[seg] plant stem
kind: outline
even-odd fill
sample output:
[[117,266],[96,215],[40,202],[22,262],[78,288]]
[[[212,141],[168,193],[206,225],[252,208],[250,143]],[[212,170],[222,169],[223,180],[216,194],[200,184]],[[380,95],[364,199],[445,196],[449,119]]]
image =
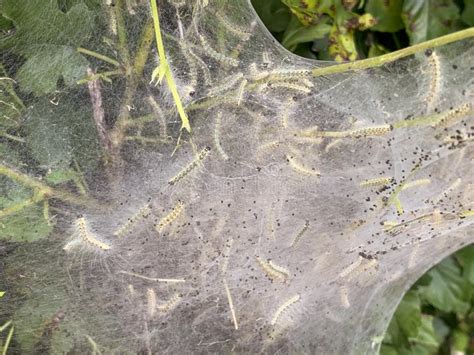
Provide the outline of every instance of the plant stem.
[[427,41],[393,52],[376,57],[348,63],[339,64],[321,68],[314,68],[312,71],[313,76],[315,77],[364,69],[378,67],[397,60],[423,51],[428,49],[437,47],[472,37],[474,37],[474,28],[471,28],[460,31]]
[[78,47],[77,50],[77,52],[85,54],[96,58],[103,61],[111,64],[115,66],[120,67],[120,63],[117,61],[111,58],[96,52],[80,47]]
[[118,49],[120,54],[121,59],[127,68],[129,67],[130,57],[128,48],[127,43],[127,36],[124,19],[122,13],[125,9],[123,0],[117,0],[115,6],[114,6],[116,22],[117,22]]
[[0,132],[0,136],[2,136],[6,138],[17,142],[24,143],[26,143],[25,142],[24,138],[12,135],[9,134],[4,132]]

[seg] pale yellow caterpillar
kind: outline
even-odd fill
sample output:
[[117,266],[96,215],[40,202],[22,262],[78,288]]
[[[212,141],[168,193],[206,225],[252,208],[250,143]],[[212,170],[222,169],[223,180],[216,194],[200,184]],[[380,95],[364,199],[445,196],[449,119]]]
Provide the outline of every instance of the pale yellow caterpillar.
[[210,96],[215,96],[223,93],[229,90],[233,87],[243,78],[243,75],[240,71],[239,73],[232,75],[227,78],[226,79],[224,83],[218,86],[212,88],[208,91],[207,95]]
[[360,182],[359,186],[363,187],[367,187],[384,186],[390,184],[393,180],[393,178],[391,177],[379,177],[381,178],[368,179],[361,182]]
[[471,112],[471,106],[468,102],[454,109],[448,111],[440,115],[436,122],[432,125],[435,127],[445,127],[456,122],[458,118],[459,119],[462,118]]
[[222,268],[222,272],[225,274],[227,270],[230,255],[230,251],[232,247],[233,243],[233,239],[231,239],[228,244],[224,253],[223,254],[223,259],[224,257]]
[[113,233],[114,236],[117,236],[122,237],[122,236],[133,228],[141,221],[149,216],[151,212],[150,204],[148,203],[140,209],[136,214],[129,218],[125,224],[121,226],[118,230]]
[[170,213],[169,213],[160,220],[158,224],[155,228],[158,232],[162,232],[163,229],[168,225],[178,218],[178,217],[182,212],[184,209],[185,205],[182,201],[178,201],[177,205],[172,209]]
[[350,274],[353,271],[358,267],[359,267],[362,262],[365,259],[360,256],[358,256],[358,259],[354,262],[352,263],[344,269],[343,270],[339,275],[340,278],[343,278]]
[[220,130],[222,114],[223,113],[219,112],[216,117],[215,123],[214,136],[214,142],[216,149],[222,158],[224,160],[228,160],[229,158],[225,151],[223,149],[220,140]]
[[428,63],[430,71],[429,90],[426,99],[428,112],[432,111],[433,106],[438,99],[441,83],[441,67],[439,58],[436,52],[431,50],[427,50],[426,53],[428,59]]
[[349,135],[352,137],[367,137],[378,136],[382,136],[388,133],[393,130],[393,126],[387,124],[385,125],[384,125],[369,127],[358,129],[353,130],[349,131]]
[[279,148],[282,143],[281,141],[272,141],[262,145],[257,148],[257,155],[261,156],[263,154],[276,149]]
[[179,303],[180,302],[182,297],[180,296],[181,295],[177,293],[173,295],[169,300],[162,304],[157,306],[157,309],[162,312],[167,313],[173,310]]
[[273,82],[263,86],[263,89],[276,89],[281,88],[300,92],[306,94],[307,94],[311,93],[311,89],[305,86],[287,82],[283,81],[279,82]]
[[182,170],[168,182],[171,186],[175,184],[187,176],[191,171],[197,167],[199,163],[205,159],[208,155],[211,149],[210,147],[205,147],[205,148],[201,150],[197,157]]
[[84,242],[102,250],[109,250],[110,246],[104,243],[97,239],[95,235],[92,234],[89,230],[87,222],[84,216],[80,218],[75,221],[75,223],[76,229],[75,234],[77,233],[81,239]]
[[202,35],[199,36],[199,37],[202,44],[202,47],[205,53],[211,58],[221,63],[236,67],[237,66],[239,65],[239,61],[236,59],[229,57],[226,56],[220,53],[215,50],[210,46]]
[[320,172],[315,170],[316,169],[310,169],[306,168],[298,162],[296,161],[294,157],[290,155],[286,155],[287,160],[289,163],[291,168],[296,172],[302,175],[309,176],[320,176],[321,174]]
[[157,301],[156,294],[154,290],[150,288],[148,288],[147,291],[147,311],[148,315],[150,318],[154,316],[156,312],[157,306]]
[[199,56],[195,54],[192,50],[188,49],[188,54],[189,52],[190,56],[189,60],[194,60],[195,63],[198,63],[201,70],[203,74],[205,84],[208,85],[212,82],[211,77],[210,71],[208,66]]
[[286,281],[289,277],[290,276],[289,271],[285,268],[276,265],[271,261],[266,261],[257,256],[256,259],[259,265],[265,273],[271,280]]
[[348,278],[349,280],[353,279],[364,271],[366,271],[370,269],[370,268],[374,268],[377,267],[378,263],[377,259],[373,258],[374,259],[370,259],[367,263],[365,263],[363,268],[362,265],[358,265],[357,267],[352,270],[351,270],[350,274]]
[[289,70],[274,70],[269,73],[269,76],[270,80],[275,79],[297,79],[309,77],[313,76],[311,70],[307,69],[291,69]]
[[234,327],[237,331],[239,329],[237,319],[233,302],[231,294],[226,280],[225,279],[223,280],[226,293],[228,299],[229,307],[230,308],[233,321],[234,325]]
[[167,136],[167,125],[165,116],[161,108],[152,96],[150,96],[152,95],[148,96],[148,101],[153,111],[160,121],[160,136],[164,138],[168,137]]
[[301,229],[297,234],[291,244],[291,247],[295,248],[299,242],[301,238],[308,229],[309,227],[309,222],[310,221],[306,220],[304,225]]
[[427,185],[431,183],[431,180],[427,178],[423,178],[425,179],[420,179],[409,182],[406,183],[402,185],[401,190],[402,191],[410,188]]
[[246,84],[247,86],[247,81],[248,80],[244,79],[239,86],[236,97],[237,97],[237,106],[240,106],[240,104],[242,100],[245,89]]
[[216,16],[221,22],[227,30],[243,40],[248,40],[249,36],[250,38],[250,33],[246,32],[245,28],[231,22],[229,20],[224,14],[219,11],[216,14]]
[[274,314],[271,320],[271,325],[275,325],[278,321],[282,314],[288,310],[291,306],[300,300],[300,296],[301,295],[297,294],[291,298],[279,307]]
[[185,41],[183,40],[182,40],[178,42],[180,46],[187,65],[189,70],[189,77],[190,81],[189,85],[193,88],[197,87],[198,81],[197,66],[193,59],[188,57],[188,53],[189,53],[188,47]]

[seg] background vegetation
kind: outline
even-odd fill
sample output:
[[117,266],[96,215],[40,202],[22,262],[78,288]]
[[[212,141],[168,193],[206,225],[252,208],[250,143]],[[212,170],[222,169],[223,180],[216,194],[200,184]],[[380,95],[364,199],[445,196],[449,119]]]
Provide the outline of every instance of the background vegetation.
[[[469,27],[474,26],[474,1],[470,0],[278,0],[252,0],[254,6],[262,20],[275,37],[289,50],[304,57],[322,60],[351,61],[383,54]],[[382,344],[381,354],[474,354],[474,246],[471,245],[451,256],[424,275],[403,298],[391,322]]]

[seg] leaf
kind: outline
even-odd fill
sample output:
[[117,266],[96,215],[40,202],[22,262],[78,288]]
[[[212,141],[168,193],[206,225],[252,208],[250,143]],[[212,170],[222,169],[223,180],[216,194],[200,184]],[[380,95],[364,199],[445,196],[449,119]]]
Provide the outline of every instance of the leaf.
[[5,294],[5,292],[4,291],[0,291],[0,298],[4,296]]
[[45,180],[49,183],[55,185],[56,185],[67,182],[73,180],[77,178],[77,174],[74,170],[70,169],[62,169],[58,170],[55,170],[50,172],[45,176]]
[[474,286],[474,245],[470,245],[459,251],[455,254],[455,258],[459,261],[462,266],[462,274],[465,280]]
[[470,299],[473,291],[471,286],[466,282],[462,276],[460,267],[454,262],[453,258],[448,258],[428,272],[432,279],[428,286],[420,286],[418,289],[421,299],[429,303],[440,310],[446,312],[454,312],[463,314],[469,310],[470,306]]
[[414,44],[441,36],[453,32],[462,28],[459,22],[460,16],[458,8],[453,0],[405,0],[403,4],[402,19],[410,39],[410,43]]
[[[419,331],[417,335],[409,338],[410,342],[414,345],[414,353],[422,354],[425,353],[429,354],[437,350],[444,339],[445,336],[435,329],[435,322],[442,322],[432,316],[424,315],[421,319],[421,325]],[[446,329],[446,325],[444,323],[440,323],[437,327],[443,327],[443,329]]]
[[265,25],[271,32],[283,32],[287,27],[291,17],[291,15],[287,7],[279,0],[253,0],[252,4]]
[[300,21],[293,17],[289,25],[282,38],[282,45],[291,51],[294,50],[299,43],[311,42],[317,39],[325,37],[331,30],[331,26],[327,24],[325,20],[315,25],[311,25],[307,26],[302,25]]
[[472,1],[465,1],[465,5],[461,18],[463,22],[472,27],[474,27],[474,2]]
[[13,215],[7,216],[9,217],[0,221],[0,240],[5,240],[13,242],[33,242],[47,237],[52,232],[53,226],[48,224],[48,222],[43,215],[43,211],[41,206],[36,205],[23,209],[19,212]]
[[[335,13],[334,4],[333,0],[281,0],[299,20],[303,25],[317,24],[324,15],[329,15],[334,18]],[[340,2],[336,2],[336,4],[341,4]]]
[[403,4],[403,0],[368,0],[366,4],[365,10],[372,15],[377,19],[377,24],[371,28],[376,31],[385,32],[395,32],[399,30],[405,28],[401,16],[401,12]]

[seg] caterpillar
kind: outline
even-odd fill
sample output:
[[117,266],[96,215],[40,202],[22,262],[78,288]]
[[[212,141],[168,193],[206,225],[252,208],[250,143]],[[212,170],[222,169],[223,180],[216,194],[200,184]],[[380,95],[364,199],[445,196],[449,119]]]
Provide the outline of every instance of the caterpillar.
[[228,160],[229,158],[225,151],[223,149],[220,140],[220,130],[222,113],[220,111],[217,116],[216,115],[214,134],[214,143],[217,150],[223,160]]
[[291,247],[295,248],[299,242],[301,238],[308,229],[309,227],[309,222],[310,221],[306,220],[304,225],[301,229],[297,234],[291,244]]
[[431,183],[431,180],[427,178],[423,179],[420,179],[416,180],[403,184],[400,191],[415,187],[420,186],[426,185]]
[[148,203],[140,209],[137,213],[128,219],[126,223],[113,233],[114,236],[118,236],[121,237],[128,231],[129,231],[142,220],[146,218],[150,215],[151,211],[150,204]]
[[291,306],[300,300],[300,296],[301,295],[297,294],[291,298],[279,307],[274,314],[272,318],[270,323],[274,326],[278,321],[282,314],[288,310]]
[[224,278],[224,285],[226,293],[228,299],[229,307],[230,308],[233,321],[235,330],[237,330],[239,329],[237,320],[235,310],[233,303],[232,297],[228,286],[226,281]]
[[170,213],[169,213],[160,220],[158,224],[155,228],[157,231],[161,233],[164,228],[165,227],[174,221],[181,214],[184,209],[185,205],[182,201],[178,201],[177,205],[172,209]]
[[239,65],[239,61],[236,59],[229,57],[226,56],[220,53],[215,50],[210,46],[202,35],[199,35],[200,40],[202,44],[203,49],[206,54],[213,59],[224,64],[230,65],[235,67]]
[[182,170],[168,182],[171,186],[177,183],[187,176],[192,170],[196,168],[197,165],[207,157],[211,149],[210,147],[205,147],[205,148],[201,150],[197,157]]
[[306,168],[296,161],[293,156],[287,155],[286,156],[287,160],[289,163],[291,168],[296,172],[302,175],[309,176],[319,176],[322,174],[314,169],[315,168],[310,169]]
[[388,133],[393,130],[393,126],[388,124],[384,125],[369,127],[353,130],[349,131],[349,136],[354,137],[367,137],[378,136],[382,136]]
[[198,79],[197,68],[196,64],[192,59],[188,57],[188,53],[189,53],[188,47],[185,41],[181,40],[180,42],[179,40],[179,45],[183,53],[183,57],[184,57],[189,70],[190,86],[194,88],[198,85]]
[[345,286],[341,286],[340,291],[340,297],[342,305],[345,309],[351,308],[350,307],[351,305],[349,301],[348,295],[348,291],[346,287]]
[[428,65],[430,70],[430,74],[429,87],[428,94],[426,98],[428,112],[430,112],[433,106],[437,100],[439,95],[441,80],[441,70],[440,61],[437,53],[431,50],[427,50],[425,53],[428,59]]
[[82,218],[78,218],[75,222],[76,230],[75,234],[77,233],[81,239],[83,241],[89,244],[102,250],[109,250],[111,247],[97,239],[95,235],[92,234],[89,230],[85,217],[80,217]]
[[160,120],[160,136],[161,136],[165,138],[167,137],[167,125],[165,117],[161,108],[151,95],[149,96],[148,97],[148,101],[152,109],[155,114]]
[[162,304],[157,306],[157,309],[162,312],[167,313],[173,310],[179,303],[182,298],[181,294],[175,293],[169,300]]
[[148,288],[147,291],[147,312],[149,317],[153,317],[155,315],[157,307],[157,303],[156,294],[154,290],[150,288]]
[[308,87],[292,83],[286,82],[273,82],[268,84],[264,86],[263,85],[263,89],[269,89],[282,88],[295,91],[298,91],[302,93],[307,94],[311,93],[311,89],[308,88]]
[[279,148],[282,143],[281,141],[273,141],[266,143],[258,147],[257,150],[258,150],[257,155],[261,156],[263,154],[275,149]]
[[229,90],[233,87],[243,78],[243,74],[240,72],[238,73],[227,77],[223,84],[210,89],[207,94],[209,96],[215,96]]
[[274,264],[272,261],[268,261],[268,262],[263,260],[259,257],[257,255],[256,259],[259,265],[265,273],[271,280],[275,280],[284,281],[288,279],[290,275],[288,270],[287,269]]
[[270,80],[279,79],[297,79],[309,77],[313,76],[311,70],[305,69],[292,69],[288,70],[274,70],[270,72],[269,73],[269,78]]
[[222,13],[219,10],[216,14],[216,16],[221,22],[224,26],[227,29],[232,33],[243,40],[248,40],[251,34],[245,31],[245,28],[230,22],[228,18]]
[[339,275],[340,278],[343,278],[350,274],[353,271],[358,267],[359,267],[363,260],[364,259],[360,256],[358,256],[358,259],[354,262],[352,263],[344,269],[343,270]]
[[393,178],[391,177],[379,177],[381,178],[377,178],[364,180],[358,185],[361,187],[365,187],[384,186],[390,184],[393,180]]
[[378,263],[377,259],[373,258],[374,259],[370,259],[369,262],[365,264],[365,267],[360,267],[359,268],[360,264],[350,272],[351,274],[349,277],[349,279],[353,279],[358,275],[364,271],[366,271],[371,268],[376,267],[377,267]]
[[247,81],[248,80],[244,79],[239,86],[236,97],[237,97],[237,106],[240,106],[240,104],[242,100],[245,89],[246,84],[247,86]]
[[210,71],[208,65],[197,55],[190,49],[188,49],[188,52],[190,56],[189,60],[194,60],[195,63],[198,63],[201,70],[203,74],[204,80],[205,85],[210,85],[212,81]]
[[453,123],[458,119],[463,117],[470,113],[471,109],[471,105],[468,103],[466,103],[454,109],[448,111],[440,115],[439,116],[437,120],[433,125],[435,127],[445,127]]
[[227,270],[229,258],[230,256],[230,251],[232,247],[233,243],[233,239],[231,239],[227,245],[225,252],[223,254],[223,259],[224,257],[222,268],[222,272],[225,274]]

